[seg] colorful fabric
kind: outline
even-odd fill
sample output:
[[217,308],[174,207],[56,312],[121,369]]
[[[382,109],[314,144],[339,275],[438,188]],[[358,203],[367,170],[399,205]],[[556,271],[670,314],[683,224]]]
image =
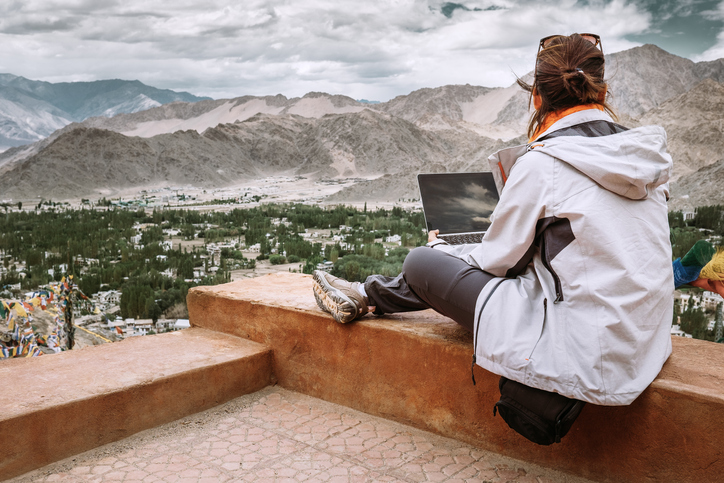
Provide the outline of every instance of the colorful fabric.
[[692,282],[698,279],[702,267],[696,265],[688,266],[683,265],[681,258],[677,258],[672,264],[674,276],[674,284],[675,288],[679,288],[681,286]]
[[21,304],[15,303],[13,306],[17,315],[21,317],[27,317],[28,315],[24,308]]
[[712,257],[710,261],[702,268],[700,275],[703,278],[715,281],[724,281],[724,249],[719,249]]
[[25,306],[28,302],[17,302],[4,303],[0,303],[0,306],[7,315],[8,330],[11,342],[0,344],[0,359],[4,359],[14,357],[35,357],[43,354],[42,350],[38,347],[38,339],[43,337],[39,334],[37,336],[31,324],[32,319],[25,310]]
[[699,240],[694,245],[681,260],[683,266],[698,266],[700,269],[713,259],[712,258],[716,251],[712,244],[704,240]]
[[[699,278],[708,278],[712,280],[720,280],[724,279],[724,255],[721,256],[721,260],[715,262],[719,268],[718,270],[714,268],[714,256],[717,251],[712,244],[704,240],[698,240],[692,247],[682,258],[674,260],[672,264],[674,275],[675,288],[693,282]],[[702,273],[704,266],[708,266],[705,277]],[[723,278],[711,278],[709,277],[719,277]]]

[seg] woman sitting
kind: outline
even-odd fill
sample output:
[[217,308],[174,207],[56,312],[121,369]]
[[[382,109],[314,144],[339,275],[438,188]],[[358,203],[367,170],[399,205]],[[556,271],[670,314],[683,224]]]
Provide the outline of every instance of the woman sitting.
[[530,143],[491,155],[491,164],[507,179],[483,242],[475,245],[448,246],[431,231],[428,246],[411,250],[398,277],[371,276],[363,283],[350,283],[320,271],[314,272],[314,294],[319,306],[343,324],[372,311],[378,314],[432,309],[454,320],[474,334],[475,363],[490,371],[529,386],[600,405],[629,405],[654,379],[671,352],[672,291],[674,286],[667,216],[668,182],[673,162],[667,153],[665,129],[654,125],[629,130],[615,123],[606,100],[607,86],[604,80],[604,57],[598,35],[577,34],[541,39],[532,86],[519,81],[531,94],[535,110],[529,126]]

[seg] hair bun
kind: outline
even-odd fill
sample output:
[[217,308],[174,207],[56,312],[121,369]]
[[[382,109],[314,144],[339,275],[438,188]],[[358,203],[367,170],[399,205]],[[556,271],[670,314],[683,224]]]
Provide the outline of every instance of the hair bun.
[[580,68],[569,68],[564,71],[564,78],[570,79],[571,78],[578,77],[585,78],[586,74],[584,70]]
[[576,99],[582,102],[586,102],[585,89],[584,87],[587,83],[588,79],[586,74],[581,68],[570,68],[563,73],[562,78],[564,87],[569,94]]

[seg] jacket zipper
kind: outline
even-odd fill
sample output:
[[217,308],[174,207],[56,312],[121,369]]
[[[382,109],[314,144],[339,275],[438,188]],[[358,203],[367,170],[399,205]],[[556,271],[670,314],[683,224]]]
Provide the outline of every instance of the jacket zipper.
[[543,322],[541,328],[541,332],[539,336],[538,340],[531,351],[531,352],[527,360],[529,360],[534,352],[539,342],[546,324],[547,320],[547,298],[544,298],[543,304],[544,312]]
[[477,318],[477,323],[474,338],[472,361],[471,369],[471,373],[473,385],[476,385],[474,374],[474,367],[476,363],[476,351],[479,329],[482,313],[488,302],[493,294],[502,283],[506,279],[502,279],[493,287],[482,305]]
[[549,272],[553,278],[554,282],[555,291],[556,297],[552,303],[556,304],[564,300],[563,298],[561,282],[559,277],[555,271],[552,267],[548,258],[548,253],[547,246],[545,242],[545,236],[541,236],[541,259],[544,266]]

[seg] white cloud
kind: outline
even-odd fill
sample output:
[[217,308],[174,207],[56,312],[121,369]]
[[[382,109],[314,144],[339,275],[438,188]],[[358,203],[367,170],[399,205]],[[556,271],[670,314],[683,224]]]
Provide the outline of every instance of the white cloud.
[[636,46],[623,37],[645,31],[651,24],[650,14],[635,4],[621,0],[579,2],[568,0],[551,5],[531,0],[456,0],[468,8],[454,10],[449,18],[441,13],[441,0],[381,0],[366,2],[347,0],[249,0],[237,3],[226,0],[186,1],[136,0],[16,0],[0,4],[0,40],[6,53],[0,60],[0,71],[48,81],[114,78],[138,79],[151,85],[218,97],[283,93],[294,97],[313,90],[344,94],[359,98],[385,100],[418,88],[458,83],[498,86],[511,85],[515,74],[522,75],[531,70],[539,38],[554,33],[568,34],[577,31],[592,31],[601,35],[606,53]]
[[720,2],[715,9],[704,11],[700,14],[705,18],[711,20],[720,21],[724,21],[724,1]]
[[716,44],[705,51],[702,54],[691,57],[694,62],[709,61],[716,60],[724,57],[724,31],[718,34]]
[[[702,53],[692,57],[692,60],[696,62],[705,61],[710,61],[722,58],[724,58],[724,29],[717,36],[717,43]],[[720,21],[724,21],[724,1],[718,4],[717,9],[714,9],[702,12],[702,15],[709,20]]]

